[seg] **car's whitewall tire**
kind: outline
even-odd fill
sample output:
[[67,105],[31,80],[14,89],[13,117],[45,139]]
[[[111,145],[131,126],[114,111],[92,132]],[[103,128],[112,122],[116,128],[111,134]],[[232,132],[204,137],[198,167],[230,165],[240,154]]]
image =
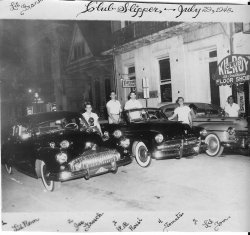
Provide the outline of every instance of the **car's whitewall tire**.
[[222,153],[224,149],[224,147],[222,146],[218,137],[216,134],[210,133],[212,134],[208,134],[205,139],[205,143],[207,144],[206,154],[209,156],[214,157],[220,156]]
[[146,146],[143,142],[136,142],[134,146],[133,147],[133,153],[135,157],[138,164],[142,167],[148,167],[151,163],[151,157],[148,153],[148,150]]

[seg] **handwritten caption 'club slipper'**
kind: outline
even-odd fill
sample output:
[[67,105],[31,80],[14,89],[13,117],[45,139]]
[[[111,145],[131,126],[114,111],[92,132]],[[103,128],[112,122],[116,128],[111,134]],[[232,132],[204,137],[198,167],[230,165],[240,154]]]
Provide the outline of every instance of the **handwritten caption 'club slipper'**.
[[[74,7],[76,10],[75,18],[78,19],[87,15],[92,15],[96,13],[114,13],[118,14],[122,16],[128,16],[134,19],[142,19],[143,17],[154,16],[171,16],[171,18],[180,20],[186,17],[191,19],[195,19],[206,16],[221,16],[222,14],[228,16],[232,14],[236,14],[232,5],[209,5],[187,4],[171,4],[151,3],[141,2],[143,3],[135,2],[120,2],[90,1],[86,1],[78,2],[78,1],[71,4],[73,5],[67,5],[67,7]],[[20,15],[23,16],[31,14],[33,9],[42,9],[46,6],[50,6],[53,2],[42,0],[37,0],[28,2],[20,1],[14,1],[10,2],[9,7],[10,11],[14,13],[19,12]],[[66,7],[65,5],[63,6],[64,0],[58,6]]]

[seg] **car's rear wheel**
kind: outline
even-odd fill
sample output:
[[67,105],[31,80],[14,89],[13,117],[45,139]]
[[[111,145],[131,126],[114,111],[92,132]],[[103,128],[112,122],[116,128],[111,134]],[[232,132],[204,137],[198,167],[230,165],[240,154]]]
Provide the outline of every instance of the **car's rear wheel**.
[[148,150],[146,146],[143,142],[140,142],[136,143],[133,154],[134,154],[137,162],[141,167],[148,167],[150,165],[151,161],[151,157],[148,153]]
[[13,170],[12,172],[12,168],[9,164],[5,163],[5,165],[4,163],[5,169],[8,174],[12,174]]
[[50,180],[48,180],[47,173],[46,164],[42,161],[41,160],[40,168],[41,176],[43,184],[46,190],[52,192],[54,190],[55,186],[55,182]]
[[213,134],[209,134],[205,139],[205,143],[207,144],[206,154],[209,156],[214,157],[220,156],[222,153],[224,149],[223,145],[222,147],[220,141],[217,135]]

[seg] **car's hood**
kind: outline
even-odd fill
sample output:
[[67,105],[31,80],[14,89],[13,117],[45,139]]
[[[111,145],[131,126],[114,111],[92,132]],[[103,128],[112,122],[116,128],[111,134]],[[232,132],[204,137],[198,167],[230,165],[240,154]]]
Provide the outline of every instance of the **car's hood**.
[[192,131],[189,126],[180,122],[164,120],[150,120],[146,122],[137,123],[136,125],[138,129],[143,129],[157,132],[161,133],[170,137],[176,136],[180,136],[188,134],[192,134]]
[[80,151],[84,148],[86,142],[93,142],[97,144],[97,145],[101,145],[102,142],[100,136],[95,133],[87,133],[83,131],[64,130],[62,131],[56,132],[39,136],[37,137],[36,142],[41,145],[41,147],[51,146],[50,145],[50,143],[53,142],[55,143],[55,147],[60,147],[60,142],[64,140],[67,140],[70,144],[70,148],[75,149],[73,150],[77,152]]

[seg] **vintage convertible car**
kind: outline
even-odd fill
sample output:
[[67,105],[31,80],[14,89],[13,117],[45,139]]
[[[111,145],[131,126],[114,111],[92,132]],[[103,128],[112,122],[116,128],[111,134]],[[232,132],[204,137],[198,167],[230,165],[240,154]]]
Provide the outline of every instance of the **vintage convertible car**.
[[[122,115],[122,121],[118,124],[109,124],[105,123],[101,124],[104,135],[108,138],[121,138],[121,136],[129,138],[131,142],[131,150],[137,161],[140,166],[145,167],[149,166],[151,162],[151,158],[157,159],[172,158],[172,157],[179,158],[186,156],[197,155],[199,152],[202,145],[200,135],[206,135],[206,130],[203,128],[198,128],[192,129],[188,126],[179,122],[169,121],[161,110],[156,108],[142,108],[140,109],[136,109],[124,111]],[[202,147],[206,147],[203,144]]]
[[[248,130],[249,126],[247,120],[243,118],[225,117],[223,111],[223,109],[218,106],[206,103],[199,103],[196,102],[192,103],[185,103],[187,106],[192,105],[194,112],[193,121],[193,125],[203,127],[207,130],[207,135],[205,141],[208,147],[206,151],[207,155],[212,156],[220,156],[225,148],[238,150],[245,154],[249,154],[250,144],[250,136]],[[160,107],[167,117],[171,116],[178,104],[170,103],[172,104],[167,104]]]
[[42,179],[43,184],[48,191],[53,191],[57,182],[61,182],[83,177],[88,180],[91,177],[109,172],[115,173],[119,167],[128,164],[132,162],[132,158],[128,148],[130,143],[128,139],[120,139],[112,145],[109,143],[104,143],[99,135],[88,131],[88,125],[79,113],[62,111],[58,112],[52,112],[29,115],[18,120],[12,128],[8,141],[2,145],[2,161],[8,173],[12,173],[12,167],[14,167],[19,171],[33,177]]

